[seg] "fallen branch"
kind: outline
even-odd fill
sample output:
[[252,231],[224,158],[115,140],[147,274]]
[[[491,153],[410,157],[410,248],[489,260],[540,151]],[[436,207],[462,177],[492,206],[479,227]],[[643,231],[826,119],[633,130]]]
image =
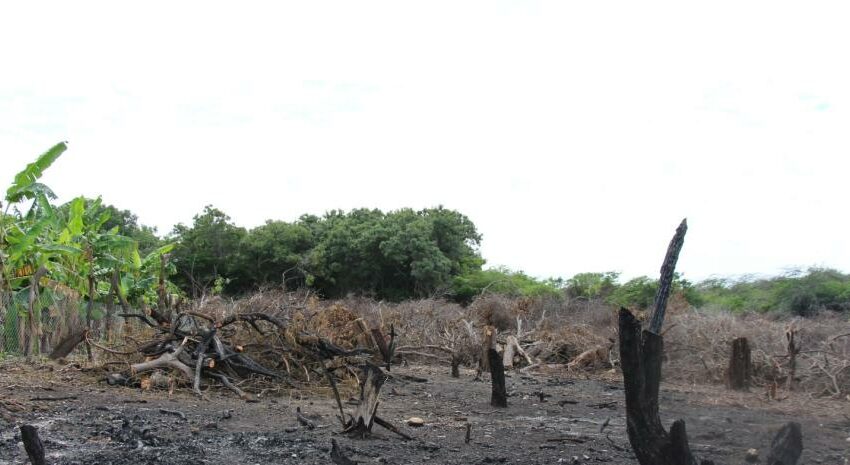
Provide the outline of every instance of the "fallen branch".
[[59,397],[35,397],[28,399],[31,401],[56,401],[75,400],[79,397],[76,396],[63,396]]
[[146,362],[139,363],[131,365],[131,374],[135,374],[162,368],[172,368],[177,370],[183,374],[187,380],[193,379],[193,374],[190,368],[179,360],[178,358],[184,351],[188,337],[186,337],[177,349],[173,352],[167,353],[156,359]]
[[161,408],[159,410],[160,413],[176,416],[180,418],[185,421],[188,421],[187,416],[182,412],[176,410],[172,410]]
[[413,437],[412,437],[400,430],[396,427],[387,421],[377,416],[374,417],[374,422],[380,426],[398,435],[406,440],[413,440]]

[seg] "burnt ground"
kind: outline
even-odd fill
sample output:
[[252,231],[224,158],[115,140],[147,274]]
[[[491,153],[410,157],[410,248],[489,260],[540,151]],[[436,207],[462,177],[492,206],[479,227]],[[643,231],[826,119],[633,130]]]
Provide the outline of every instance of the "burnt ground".
[[[464,372],[459,380],[448,377],[447,370],[437,367],[395,367],[382,392],[379,414],[416,438],[408,442],[376,426],[374,438],[359,440],[340,435],[335,404],[325,391],[308,394],[277,391],[255,403],[245,403],[228,391],[209,391],[207,400],[196,398],[187,389],[151,391],[105,385],[96,374],[51,364],[34,367],[7,362],[0,364],[0,399],[9,409],[0,408],[0,432],[0,464],[28,463],[15,422],[37,425],[48,452],[48,463],[65,464],[329,464],[330,439],[335,437],[349,456],[360,463],[525,464],[581,463],[636,464],[626,438],[622,384],[613,373],[594,379],[575,379],[567,373],[509,373],[510,407],[500,411],[489,406],[489,380],[474,381],[472,372]],[[805,449],[800,464],[843,464],[850,455],[848,400],[810,400],[802,394],[782,401],[767,401],[761,392],[729,393],[721,387],[689,387],[663,384],[660,407],[666,424],[677,418],[685,418],[693,450],[701,457],[725,464],[742,464],[748,448],[760,449],[762,462],[774,430],[791,419],[802,423]],[[296,421],[296,406],[318,426],[310,431]],[[405,419],[414,416],[425,419],[424,427],[407,427]],[[468,445],[464,441],[467,422],[472,425],[472,440]],[[76,397],[64,400],[33,400],[34,398]],[[420,383],[407,376],[427,379]],[[600,435],[600,427],[608,420],[607,426]]]

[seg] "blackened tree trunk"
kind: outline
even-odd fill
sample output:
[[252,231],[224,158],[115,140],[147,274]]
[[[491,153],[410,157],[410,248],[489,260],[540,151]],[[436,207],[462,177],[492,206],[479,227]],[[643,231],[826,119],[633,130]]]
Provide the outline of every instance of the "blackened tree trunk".
[[488,349],[488,358],[491,375],[492,383],[491,405],[494,407],[507,408],[507,399],[505,375],[502,358],[499,353],[494,348]]
[[[668,298],[673,285],[675,267],[687,228],[687,222],[683,219],[669,245],[662,265],[659,286],[655,301],[655,306],[648,330],[642,330],[641,324],[628,309],[621,308],[619,314],[619,336],[621,360],[626,400],[627,432],[636,457],[641,465],[696,465],[697,462],[689,448],[685,424],[682,420],[674,421],[669,435],[660,422],[658,403],[663,353],[663,339],[661,332]],[[711,462],[702,461],[704,465]]]
[[684,422],[680,421],[674,423],[671,433],[667,433],[661,423],[658,412],[658,397],[660,384],[663,338],[649,331],[642,331],[640,322],[626,308],[621,308],[619,316],[619,331],[621,360],[626,398],[627,430],[631,445],[641,465],[696,465],[697,463],[689,449]]
[[729,389],[746,391],[750,389],[751,383],[752,366],[751,357],[751,350],[747,338],[740,337],[733,340],[732,347],[732,351],[727,372],[727,386]]

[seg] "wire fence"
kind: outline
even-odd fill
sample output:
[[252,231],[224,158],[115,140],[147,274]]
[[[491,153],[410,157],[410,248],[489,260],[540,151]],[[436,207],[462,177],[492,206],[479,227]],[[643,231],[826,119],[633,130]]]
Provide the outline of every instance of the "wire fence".
[[[48,305],[39,305],[34,308],[34,318],[30,319],[28,306],[16,301],[15,294],[0,293],[0,354],[13,356],[18,355],[49,355],[62,341],[79,334],[89,328],[87,336],[92,341],[117,341],[122,339],[125,334],[133,331],[139,322],[121,317],[114,305],[97,302],[89,309],[85,301],[73,298],[51,299]],[[90,314],[91,318],[87,324],[87,317]]]

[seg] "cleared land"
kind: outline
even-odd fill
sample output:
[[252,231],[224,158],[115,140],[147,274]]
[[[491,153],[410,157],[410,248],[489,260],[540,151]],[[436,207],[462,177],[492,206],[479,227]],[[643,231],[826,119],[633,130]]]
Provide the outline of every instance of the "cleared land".
[[[15,422],[36,425],[47,449],[48,463],[69,464],[100,463],[125,464],[330,463],[331,439],[336,439],[348,457],[361,463],[413,464],[418,463],[518,463],[527,464],[582,463],[636,464],[625,433],[624,395],[618,374],[607,372],[589,379],[562,371],[508,372],[509,408],[501,410],[489,406],[490,384],[486,372],[478,382],[470,370],[462,371],[460,379],[449,378],[447,367],[411,366],[394,368],[382,391],[380,414],[415,438],[409,442],[384,429],[376,429],[373,438],[360,440],[341,435],[335,402],[326,390],[311,392],[270,391],[257,402],[244,402],[225,390],[207,391],[208,401],[194,397],[188,389],[140,391],[134,388],[105,386],[101,372],[82,369],[76,365],[43,364],[34,366],[6,360],[0,367],[0,397],[6,419],[0,421],[0,464],[27,463]],[[850,454],[847,439],[849,426],[847,400],[812,400],[802,393],[780,401],[766,399],[763,391],[732,393],[720,387],[694,387],[664,383],[660,397],[662,417],[666,425],[678,418],[686,419],[693,452],[719,463],[743,463],[748,449],[759,449],[763,459],[775,430],[790,420],[802,423],[805,449],[800,463],[842,464]],[[296,419],[297,406],[317,428],[311,430]],[[424,427],[408,427],[404,421],[413,416],[424,419]],[[344,400],[357,392],[353,385],[342,385]],[[467,424],[471,424],[471,442],[464,443]]]

